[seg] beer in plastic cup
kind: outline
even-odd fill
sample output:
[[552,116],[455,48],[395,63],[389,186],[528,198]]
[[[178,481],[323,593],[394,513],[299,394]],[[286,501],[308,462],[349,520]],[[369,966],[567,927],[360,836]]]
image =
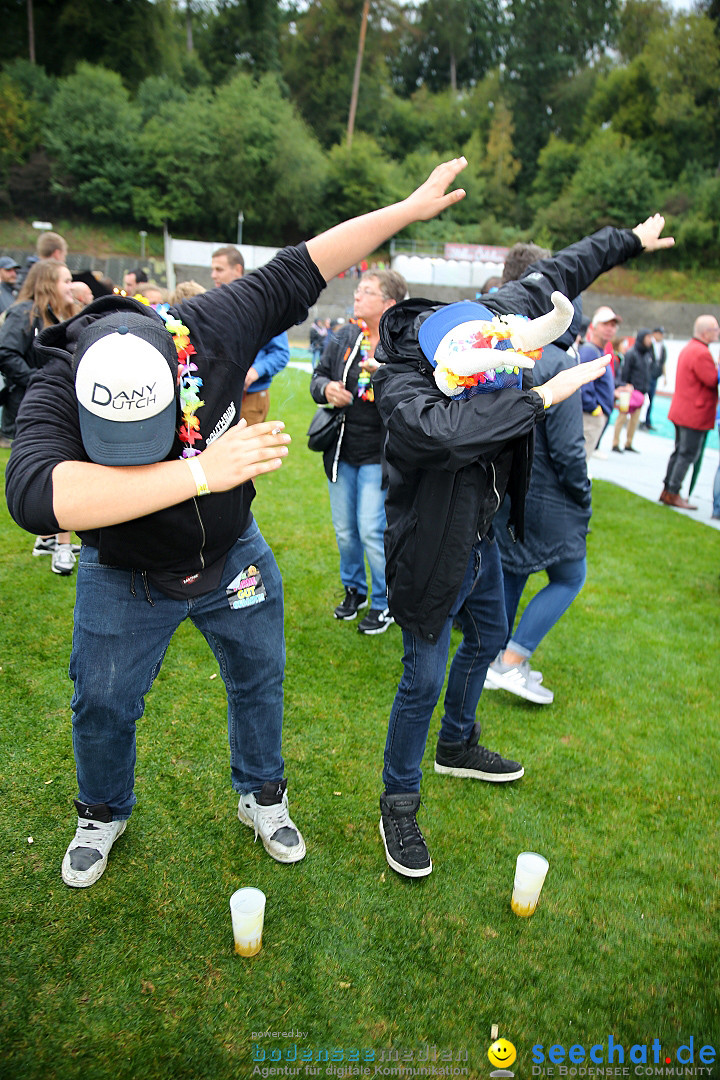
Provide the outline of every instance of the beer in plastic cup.
[[620,412],[628,412],[631,398],[631,394],[630,391],[621,391],[618,396],[618,408]]
[[260,950],[262,945],[262,936],[266,898],[263,892],[255,888],[248,887],[240,889],[233,893],[230,899],[230,904],[235,950],[238,954],[247,957],[255,956]]
[[520,916],[529,916],[533,914],[537,906],[542,888],[548,868],[548,862],[543,856],[532,852],[522,852],[517,858],[513,892],[511,902],[511,907],[514,913]]

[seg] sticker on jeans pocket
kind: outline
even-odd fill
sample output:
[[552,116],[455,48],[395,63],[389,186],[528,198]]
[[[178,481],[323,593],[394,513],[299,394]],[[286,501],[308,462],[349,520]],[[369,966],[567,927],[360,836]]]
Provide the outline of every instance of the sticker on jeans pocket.
[[239,573],[226,588],[229,606],[233,609],[239,609],[248,607],[264,602],[267,596],[266,590],[260,572],[256,566],[252,565]]

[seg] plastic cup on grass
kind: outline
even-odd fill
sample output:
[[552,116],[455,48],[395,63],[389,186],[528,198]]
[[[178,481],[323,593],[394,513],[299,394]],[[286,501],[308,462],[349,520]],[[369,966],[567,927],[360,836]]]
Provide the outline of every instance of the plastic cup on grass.
[[548,862],[542,855],[532,852],[523,852],[517,856],[514,886],[511,902],[511,908],[516,915],[524,917],[531,916],[536,909],[542,888],[548,869]]
[[240,956],[251,957],[260,952],[262,945],[262,936],[266,899],[265,894],[260,890],[249,886],[235,891],[230,898],[230,904],[235,950]]

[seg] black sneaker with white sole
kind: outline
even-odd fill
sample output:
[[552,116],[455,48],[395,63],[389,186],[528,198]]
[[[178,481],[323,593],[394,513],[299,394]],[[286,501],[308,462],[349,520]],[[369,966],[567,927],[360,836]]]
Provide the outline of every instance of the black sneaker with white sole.
[[341,604],[336,607],[334,611],[334,617],[339,620],[349,621],[356,618],[358,610],[367,607],[367,595],[359,593],[358,589],[351,587],[346,587],[345,597]]
[[428,876],[432,871],[432,863],[426,843],[417,823],[416,816],[420,803],[420,793],[402,793],[389,795],[385,793],[380,798],[381,817],[379,826],[385,849],[387,862],[396,872],[404,876],[414,878]]
[[358,632],[367,635],[375,635],[383,633],[394,623],[394,618],[390,615],[388,607],[384,609],[371,609],[367,615],[358,625]]
[[503,758],[499,753],[491,751],[479,744],[480,724],[475,723],[472,734],[467,742],[451,743],[438,739],[436,752],[435,769],[437,773],[463,778],[473,778],[491,782],[507,782],[519,779],[524,775],[524,767],[517,762]]
[[106,869],[109,853],[116,839],[126,830],[127,820],[112,820],[112,812],[105,803],[89,805],[75,800],[75,804],[78,814],[78,824],[74,839],[69,846],[63,860],[61,871],[63,881],[69,886],[79,888],[87,887],[95,883],[102,875]]

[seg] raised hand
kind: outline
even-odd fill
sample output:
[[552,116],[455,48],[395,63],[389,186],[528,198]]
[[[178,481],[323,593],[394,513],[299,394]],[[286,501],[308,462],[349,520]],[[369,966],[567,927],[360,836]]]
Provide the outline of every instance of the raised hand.
[[406,203],[411,210],[414,220],[428,220],[436,216],[448,207],[462,200],[466,193],[460,188],[446,194],[447,189],[457,176],[468,164],[465,157],[458,157],[442,163],[435,168],[427,180],[406,199]]
[[632,230],[642,243],[644,250],[651,251],[665,249],[674,246],[675,242],[674,237],[663,237],[659,236],[665,225],[665,217],[658,213],[648,217],[645,221],[640,223]]

